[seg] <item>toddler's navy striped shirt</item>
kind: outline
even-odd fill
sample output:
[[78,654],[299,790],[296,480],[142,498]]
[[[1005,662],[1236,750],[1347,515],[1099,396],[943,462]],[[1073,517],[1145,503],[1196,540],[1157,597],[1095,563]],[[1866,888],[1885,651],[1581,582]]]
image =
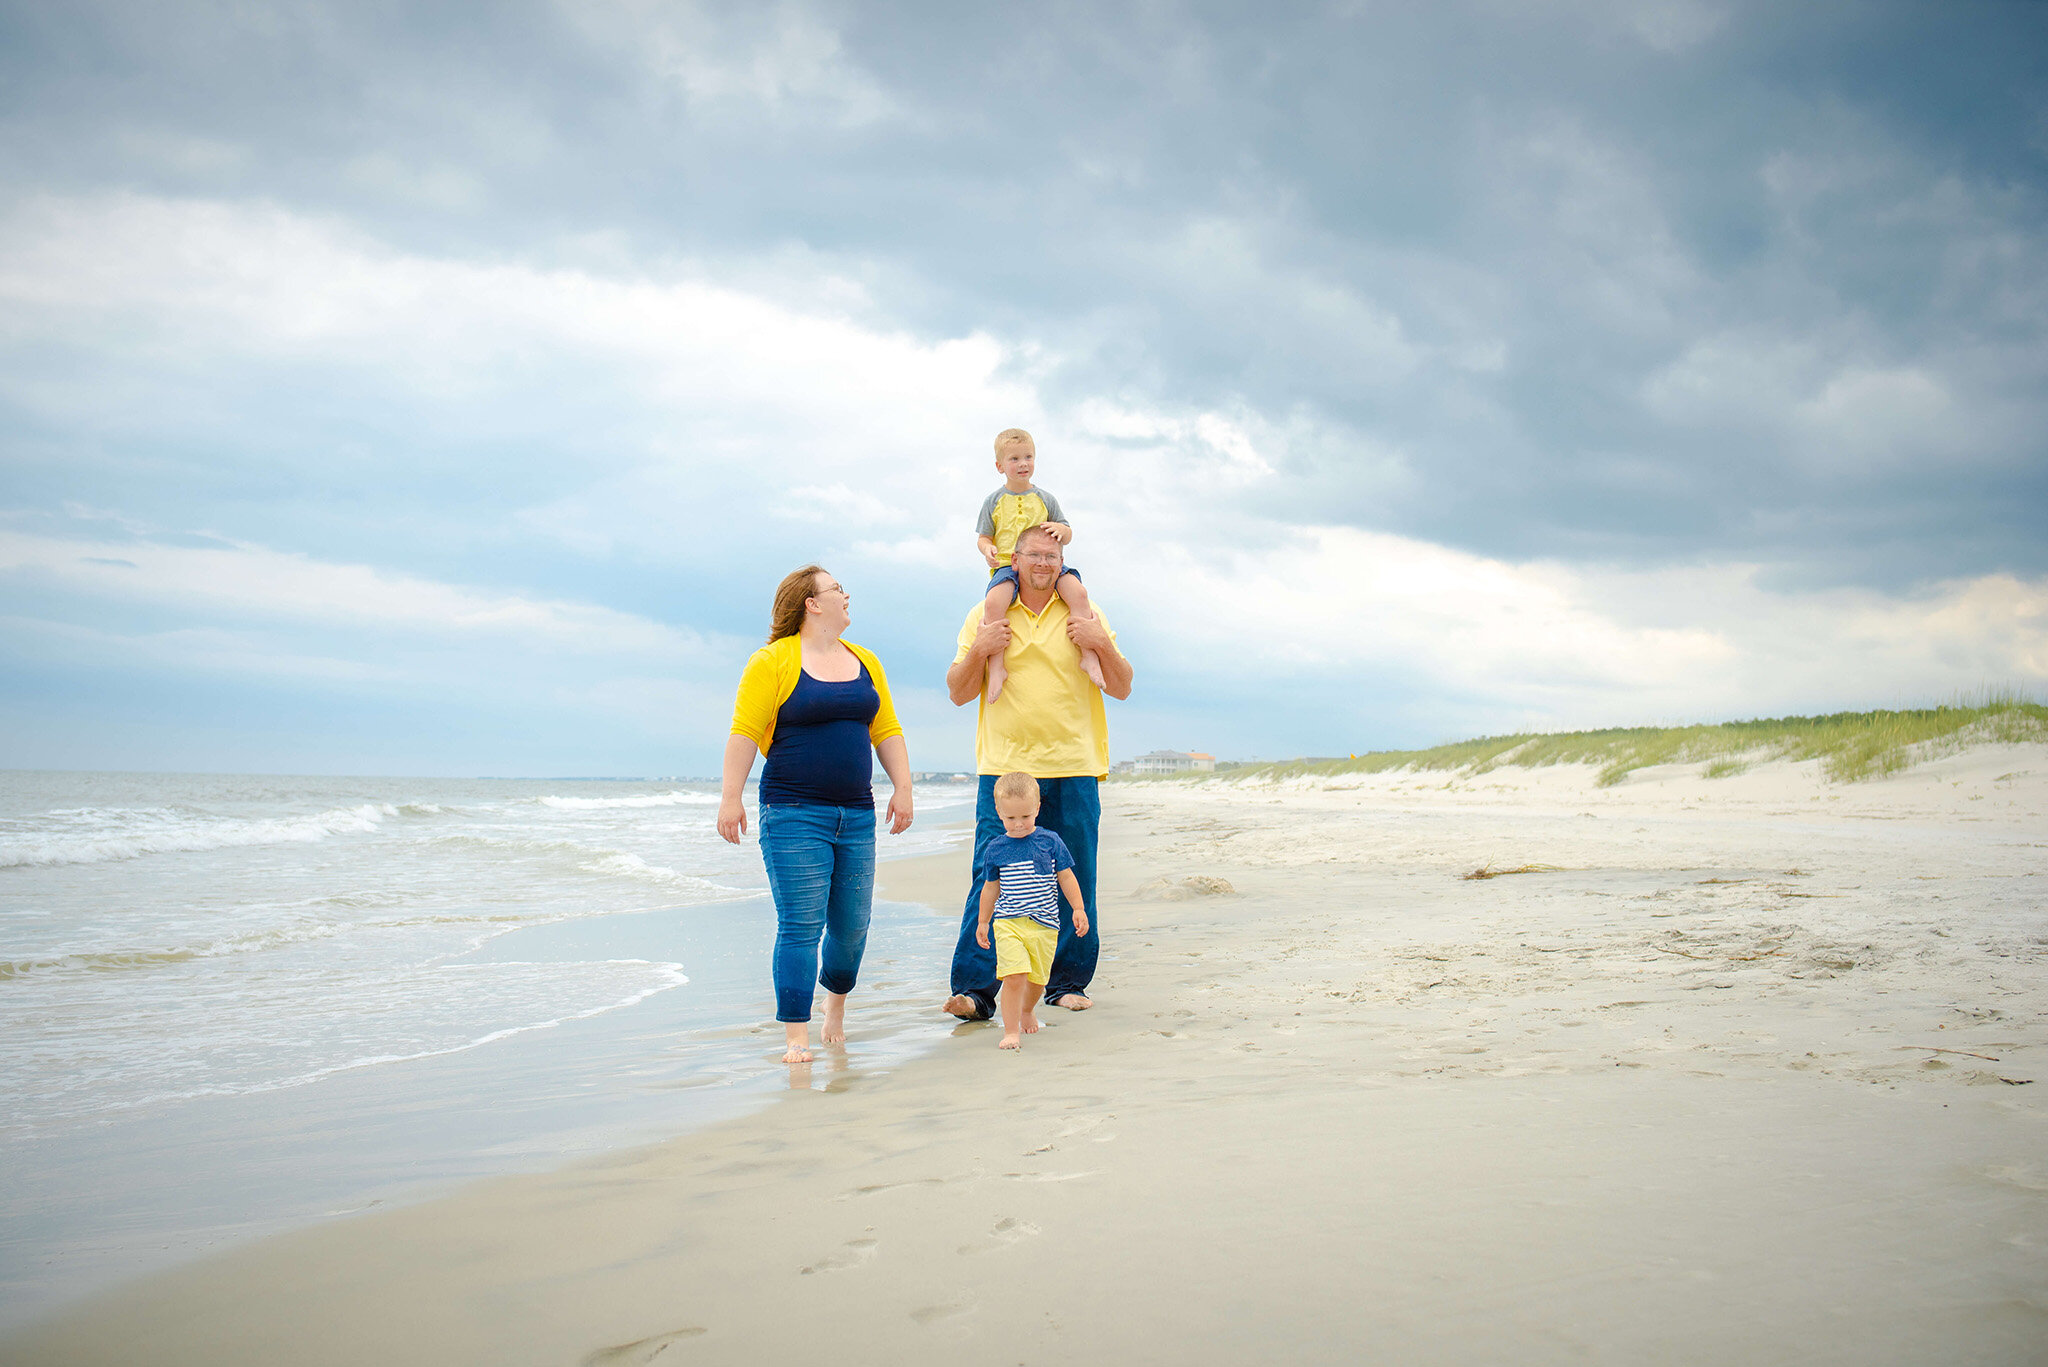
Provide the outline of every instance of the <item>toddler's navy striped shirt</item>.
[[1058,872],[1074,867],[1073,856],[1062,839],[1055,833],[1040,828],[1025,838],[996,835],[984,845],[976,863],[981,877],[999,881],[999,896],[991,918],[1028,917],[1057,930],[1059,926]]

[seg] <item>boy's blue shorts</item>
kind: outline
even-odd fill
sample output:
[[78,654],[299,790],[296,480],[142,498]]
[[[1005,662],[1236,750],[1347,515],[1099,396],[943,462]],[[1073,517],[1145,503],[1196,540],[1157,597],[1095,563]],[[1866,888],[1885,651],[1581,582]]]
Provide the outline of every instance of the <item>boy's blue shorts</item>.
[[[998,583],[1011,584],[1014,593],[1019,585],[1019,576],[1013,565],[1006,565],[994,569],[991,573],[989,583],[991,589]],[[1079,580],[1081,576],[1078,570],[1071,566],[1063,566],[1059,578],[1071,574]]]

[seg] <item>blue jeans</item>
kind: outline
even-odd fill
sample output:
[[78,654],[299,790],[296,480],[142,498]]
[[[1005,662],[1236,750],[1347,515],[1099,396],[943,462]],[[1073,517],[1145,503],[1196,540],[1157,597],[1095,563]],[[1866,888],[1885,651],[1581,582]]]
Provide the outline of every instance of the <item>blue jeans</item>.
[[[1018,571],[1011,565],[1004,565],[991,570],[989,582],[991,588],[997,583],[1006,583],[1013,587],[1013,597],[1021,581]],[[1080,580],[1080,571],[1070,566],[1063,566],[1055,580],[1070,574]]]
[[875,856],[875,815],[872,809],[806,804],[773,804],[760,808],[759,842],[779,923],[772,960],[778,1022],[793,1023],[811,1020],[814,982],[832,993],[845,994],[855,987],[871,917]]
[[[1073,870],[1091,921],[1087,936],[1074,935],[1072,909],[1064,894],[1060,895],[1060,932],[1044,999],[1050,1005],[1069,993],[1086,993],[1098,961],[1100,921],[1096,892],[1097,839],[1100,816],[1098,780],[1091,776],[1039,779],[1040,803],[1037,825],[1060,835],[1075,860]],[[983,1019],[992,1015],[999,983],[995,976],[995,953],[975,942],[983,880],[976,874],[966,905],[951,970],[951,992],[973,998]],[[977,852],[994,836],[1005,832],[992,798],[996,775],[980,775],[976,814],[975,848]]]

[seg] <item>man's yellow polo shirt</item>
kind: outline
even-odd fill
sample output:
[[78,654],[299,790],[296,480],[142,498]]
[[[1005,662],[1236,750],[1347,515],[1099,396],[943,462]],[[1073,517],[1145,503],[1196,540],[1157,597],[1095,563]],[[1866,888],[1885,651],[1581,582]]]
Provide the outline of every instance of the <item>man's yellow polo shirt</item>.
[[[1079,667],[1079,651],[1065,633],[1069,615],[1066,604],[1056,594],[1042,613],[1033,615],[1018,599],[1007,612],[1013,637],[1004,657],[1008,675],[1000,698],[993,705],[987,700],[985,684],[979,706],[976,756],[980,774],[998,774],[1021,770],[1039,779],[1084,776],[1107,777],[1109,754],[1103,694]],[[978,602],[965,618],[958,639],[954,664],[966,659],[980,627],[984,609]],[[1108,623],[1097,608],[1097,616],[1107,631]]]

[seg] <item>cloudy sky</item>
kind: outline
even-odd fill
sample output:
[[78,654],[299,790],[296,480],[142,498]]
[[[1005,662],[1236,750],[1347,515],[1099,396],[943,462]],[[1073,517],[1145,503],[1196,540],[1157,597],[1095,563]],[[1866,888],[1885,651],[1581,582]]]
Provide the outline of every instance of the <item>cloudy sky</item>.
[[919,768],[970,763],[973,719],[941,694],[955,630],[981,589],[972,528],[998,428],[1025,425],[1078,533],[1071,551],[1139,670],[1135,697],[1112,713],[1117,756],[1163,746],[1263,757],[1408,746],[1506,730],[1672,722],[1925,703],[1991,684],[2043,691],[2048,648],[2048,5],[2022,0],[1788,5],[1691,0],[1214,5],[700,4],[612,0],[465,4],[4,2],[0,34],[0,767],[461,774],[712,773],[735,680],[783,572],[816,558],[853,591],[854,630],[889,666]]

